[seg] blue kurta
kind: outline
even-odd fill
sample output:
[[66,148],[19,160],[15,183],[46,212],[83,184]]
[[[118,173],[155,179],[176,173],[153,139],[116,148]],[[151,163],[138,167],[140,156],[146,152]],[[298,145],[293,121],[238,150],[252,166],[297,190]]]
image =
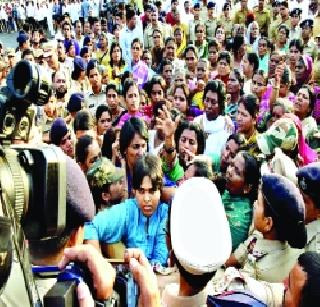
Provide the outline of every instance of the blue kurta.
[[148,218],[143,215],[136,200],[134,199],[129,199],[119,205],[115,205],[100,212],[96,215],[93,221],[85,224],[84,235],[84,240],[97,240],[101,243],[115,243],[121,241],[125,244],[126,248],[141,248],[151,263],[160,263],[165,266],[167,262],[168,253],[164,228],[165,229],[167,221],[168,209],[168,205],[164,203],[160,203],[152,216]]

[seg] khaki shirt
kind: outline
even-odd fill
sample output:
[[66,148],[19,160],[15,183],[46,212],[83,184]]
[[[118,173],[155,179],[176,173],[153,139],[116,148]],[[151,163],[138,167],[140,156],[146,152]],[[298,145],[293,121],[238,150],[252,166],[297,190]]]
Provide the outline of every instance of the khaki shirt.
[[268,30],[271,22],[270,12],[265,8],[261,11],[257,8],[255,8],[254,11],[255,18],[259,26],[260,32],[265,34],[266,35],[268,34]]
[[165,35],[168,33],[166,33],[164,25],[160,22],[159,21],[156,27],[151,26],[153,25],[151,24],[150,24],[145,28],[144,33],[144,48],[147,49],[151,49],[153,46],[153,31],[156,29],[160,30],[161,34],[162,32],[162,36],[165,40]]
[[247,9],[243,11],[241,10],[237,11],[235,14],[234,19],[234,23],[237,24],[245,24],[246,22],[247,17],[248,13],[249,13],[251,12]]
[[215,36],[215,33],[218,21],[217,22],[217,18],[212,19],[214,20],[204,19],[206,20],[205,24],[206,28],[206,36],[208,40],[212,40]]
[[261,280],[269,282],[281,282],[288,277],[289,273],[295,264],[299,255],[305,250],[301,249],[294,249],[289,246],[287,242],[283,242],[275,240],[267,240],[263,238],[261,234],[256,232],[251,236],[235,250],[234,254],[238,262],[242,264],[242,272],[246,273],[257,280]]
[[218,25],[222,25],[224,26],[226,38],[230,38],[231,36],[232,31],[234,24],[234,22],[232,18],[226,19],[226,17],[222,14],[218,22]]

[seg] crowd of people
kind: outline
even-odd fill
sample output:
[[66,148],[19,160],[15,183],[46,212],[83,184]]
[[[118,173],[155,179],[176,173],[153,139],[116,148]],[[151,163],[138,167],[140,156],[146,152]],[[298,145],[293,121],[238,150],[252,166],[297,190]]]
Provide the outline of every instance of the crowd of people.
[[[55,265],[63,259],[64,265],[71,259],[94,257],[102,267],[108,265],[104,258],[124,258],[130,262],[130,267],[140,287],[140,301],[145,306],[202,306],[226,296],[220,296],[230,290],[240,290],[268,306],[318,306],[320,291],[320,162],[320,0],[264,0],[216,1],[212,0],[128,1],[50,0],[46,2],[7,3],[0,8],[1,31],[17,31],[17,48],[7,48],[1,43],[0,84],[5,87],[7,74],[21,60],[36,66],[42,78],[49,80],[53,87],[48,101],[44,106],[34,105],[34,124],[30,134],[30,144],[49,143],[61,148],[67,159],[67,183],[71,193],[67,195],[69,227],[62,238],[28,242],[33,265]],[[114,275],[109,265],[109,282],[103,282],[102,276],[95,285],[96,299],[106,299],[110,296]],[[178,273],[181,278],[158,289],[155,275]],[[50,288],[56,279],[45,282],[38,275],[36,282],[41,289],[41,298]],[[11,306],[15,306],[11,288],[1,298]],[[64,252],[65,247],[84,244]],[[97,264],[90,264],[98,276]]]

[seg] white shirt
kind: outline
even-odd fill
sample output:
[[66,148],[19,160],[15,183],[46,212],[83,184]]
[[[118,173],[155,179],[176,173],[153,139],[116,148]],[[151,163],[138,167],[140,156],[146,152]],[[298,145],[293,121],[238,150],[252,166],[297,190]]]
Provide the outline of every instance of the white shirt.
[[143,32],[142,23],[139,17],[137,15],[136,17],[136,26],[133,30],[129,30],[127,26],[124,27],[120,32],[120,39],[119,37],[120,44],[122,51],[123,57],[127,64],[131,62],[131,44],[134,38],[139,38],[143,45]]
[[202,114],[194,119],[194,122],[200,125],[200,126],[207,135],[205,150],[204,154],[212,154],[214,153],[220,156],[222,150],[230,134],[227,128],[227,124],[225,116],[220,115],[214,120],[208,121],[206,114]]
[[29,6],[26,6],[26,16],[29,17],[34,17],[35,13],[35,7],[31,5],[27,5]]

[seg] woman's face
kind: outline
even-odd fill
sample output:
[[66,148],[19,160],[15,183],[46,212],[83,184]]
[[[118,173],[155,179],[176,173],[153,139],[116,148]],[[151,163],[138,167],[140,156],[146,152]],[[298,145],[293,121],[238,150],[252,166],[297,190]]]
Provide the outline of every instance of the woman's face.
[[298,93],[295,100],[294,105],[294,112],[298,117],[303,118],[304,118],[309,114],[310,110],[310,99],[308,90],[304,88],[301,88]]
[[286,30],[284,29],[280,29],[278,32],[278,39],[279,43],[284,43],[282,44],[286,43],[287,39],[286,34]]
[[218,94],[209,90],[207,93],[205,99],[204,97],[204,102],[205,112],[208,120],[214,120],[219,116],[220,112],[220,108],[218,98]]
[[146,140],[142,138],[137,132],[134,136],[125,152],[125,157],[127,162],[130,169],[132,169],[135,164],[137,160],[145,154],[147,150],[147,145]]
[[232,94],[237,93],[240,91],[240,84],[238,79],[233,71],[230,74],[229,81],[228,79],[226,90],[228,94]]
[[241,153],[238,153],[234,159],[232,160],[227,168],[226,173],[226,188],[230,193],[231,194],[236,195],[240,195],[244,194],[245,182],[244,174],[245,168],[245,161]]
[[161,45],[161,36],[160,32],[155,32],[153,35],[153,42],[155,47],[160,47]]
[[113,89],[109,89],[106,96],[107,96],[106,102],[110,109],[116,109],[118,106],[118,97],[117,92]]
[[264,204],[263,195],[261,191],[262,190],[259,190],[258,195],[258,197],[254,204],[253,218],[254,224],[255,229],[263,233],[265,232],[265,223],[264,208]]
[[250,114],[245,108],[243,104],[244,103],[240,103],[238,109],[237,117],[238,129],[239,133],[241,133],[245,134],[249,132],[253,129],[255,123],[254,119]]
[[187,99],[184,92],[182,88],[177,88],[174,93],[174,104],[175,108],[179,110],[181,113],[185,114],[187,110]]
[[142,56],[142,51],[140,43],[136,42],[135,42],[131,48],[132,52],[132,58],[135,62],[136,61],[140,60],[141,54]]
[[164,95],[163,90],[160,84],[153,84],[151,91],[151,103],[154,104],[155,104],[164,98]]
[[132,85],[128,90],[128,91],[125,98],[127,109],[129,113],[134,113],[138,111],[140,102],[139,95],[139,91],[137,86],[136,85]]
[[182,133],[179,139],[179,158],[186,162],[191,162],[195,154],[196,156],[198,151],[198,146],[197,137],[195,131],[187,129],[185,129]]
[[101,116],[98,120],[97,125],[97,129],[98,135],[100,135],[104,134],[107,130],[111,128],[112,124],[111,114],[109,112],[105,111],[106,112],[103,112]]
[[297,47],[296,46],[292,46],[291,48],[290,46],[289,53],[290,51],[289,55],[289,59],[291,63],[296,63],[298,61],[301,54]]
[[186,54],[185,59],[188,70],[193,72],[195,70],[196,64],[196,57],[195,53],[191,50],[189,50]]
[[299,83],[304,81],[305,67],[303,60],[302,61],[301,59],[296,62],[295,71],[295,77],[297,82],[299,82]]
[[258,45],[258,55],[261,56],[265,56],[263,55],[267,54],[268,49],[267,42],[265,39],[260,39]]
[[252,81],[252,84],[251,89],[253,94],[257,94],[256,95],[260,100],[266,89],[266,87],[264,79],[260,74],[254,74]]
[[219,43],[223,43],[225,40],[225,32],[224,28],[220,28],[216,30],[216,38]]
[[180,30],[176,30],[174,34],[175,42],[176,40],[177,45],[180,45],[182,41],[182,34]]
[[202,42],[204,41],[205,37],[205,29],[203,25],[201,25],[197,27],[197,30],[195,34],[196,34],[196,38],[197,42],[203,43]]
[[216,47],[210,47],[208,51],[208,61],[211,63],[215,64],[217,62],[218,56],[218,51]]
[[258,24],[254,22],[252,25],[250,33],[252,37],[252,38],[256,39],[258,37],[259,33],[259,28]]
[[225,58],[221,58],[218,62],[217,69],[219,75],[221,76],[225,76],[229,74],[230,72],[230,65],[226,60]]
[[113,63],[119,63],[121,58],[121,51],[119,46],[115,46],[117,47],[114,47],[111,55],[112,57]]

